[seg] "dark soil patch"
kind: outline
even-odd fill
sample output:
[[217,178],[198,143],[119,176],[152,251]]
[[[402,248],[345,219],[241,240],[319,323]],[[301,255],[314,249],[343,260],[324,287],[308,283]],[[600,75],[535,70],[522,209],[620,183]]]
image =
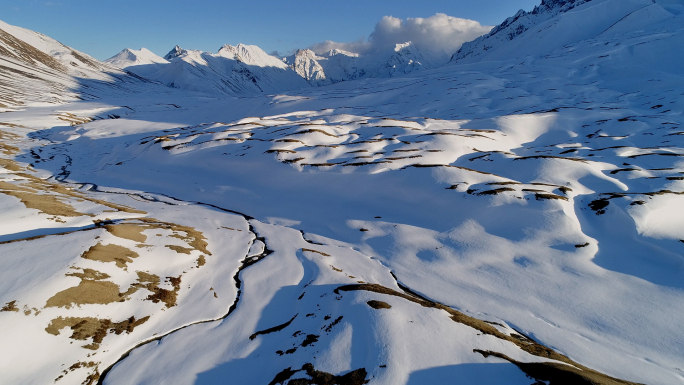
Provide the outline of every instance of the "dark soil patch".
[[261,331],[258,331],[253,334],[249,337],[250,340],[254,340],[258,335],[262,335],[269,334],[275,332],[281,331],[282,330],[291,324],[297,316],[299,314],[297,314],[294,316],[288,321],[280,325],[275,326]]
[[589,206],[592,210],[596,212],[596,215],[600,215],[605,213],[605,209],[609,204],[610,203],[608,199],[599,199],[593,201],[589,203]]
[[498,188],[496,189],[483,191],[476,194],[476,195],[480,196],[487,195],[497,195],[503,192],[511,191],[515,191],[515,189],[507,187],[501,187],[503,188]]
[[338,324],[343,318],[343,316],[339,316],[339,317],[335,319],[332,323],[328,325],[323,327],[322,330],[328,333],[332,330],[332,328]]
[[568,201],[568,198],[563,196],[558,195],[549,193],[536,193],[535,195],[535,199],[538,200],[561,200]]
[[391,307],[392,306],[387,303],[382,301],[373,300],[369,300],[371,301],[367,301],[367,303],[371,308],[376,309],[390,309]]
[[[276,375],[269,385],[274,385],[278,384],[283,385],[287,383],[289,385],[362,385],[369,382],[366,378],[368,374],[365,368],[357,369],[341,376],[337,376],[324,372],[316,370],[312,364],[306,363],[298,370],[294,370],[287,368]],[[309,378],[302,378],[290,380],[293,375],[303,370]]]
[[318,335],[308,334],[305,339],[302,343],[301,346],[304,347],[308,346],[318,341],[319,336]]

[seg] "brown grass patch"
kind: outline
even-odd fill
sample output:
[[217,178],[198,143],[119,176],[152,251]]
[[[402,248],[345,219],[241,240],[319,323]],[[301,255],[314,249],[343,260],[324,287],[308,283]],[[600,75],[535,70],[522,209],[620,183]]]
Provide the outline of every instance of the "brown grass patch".
[[22,167],[16,162],[12,160],[8,159],[0,159],[0,166],[6,169],[6,170],[16,172],[23,171],[26,170]]
[[[14,196],[20,199],[27,208],[33,208],[50,215],[54,215],[75,217],[84,215],[95,216],[92,214],[86,214],[78,212],[70,205],[62,201],[68,197],[87,201],[120,211],[124,212],[140,214],[146,214],[144,211],[136,210],[126,206],[116,204],[93,198],[81,193],[72,190],[61,184],[48,182],[25,172],[20,172],[15,175],[27,178],[19,183],[11,183],[3,182],[0,188],[4,194]],[[15,162],[4,159],[0,159],[0,166],[4,166],[3,161],[9,162],[5,168],[11,171],[26,171]],[[56,195],[36,194],[39,192],[48,192]]]
[[108,333],[112,333],[119,335],[125,332],[129,334],[138,326],[146,322],[150,317],[150,315],[137,320],[132,316],[125,320],[120,322],[113,322],[108,319],[99,319],[91,317],[68,317],[66,318],[60,317],[53,319],[45,329],[50,334],[55,335],[59,335],[60,330],[69,327],[72,331],[72,335],[68,338],[81,341],[92,339],[92,343],[83,346],[84,348],[92,350],[97,350]]
[[74,113],[65,112],[58,115],[57,116],[58,119],[67,122],[72,126],[75,126],[81,124],[87,123],[93,121],[93,119],[89,117],[79,117],[73,114]]
[[367,301],[367,303],[371,308],[378,310],[376,309],[390,309],[391,307],[392,306],[387,303],[382,301],[373,300]]
[[197,260],[197,266],[195,267],[200,268],[202,266],[204,266],[206,262],[205,256],[204,255],[200,255],[200,256]]
[[125,293],[118,294],[124,299],[135,293],[140,289],[146,289],[152,293],[145,299],[156,303],[163,302],[167,308],[176,306],[177,302],[177,294],[180,289],[181,277],[167,277],[166,280],[172,285],[173,289],[170,290],[159,287],[160,281],[159,276],[145,272],[137,271],[136,273],[138,276],[137,282],[130,286]]
[[53,195],[38,194],[15,190],[4,190],[0,193],[18,198],[23,203],[26,208],[37,210],[48,215],[54,215],[67,217],[94,216],[91,214],[86,214],[79,212],[72,206],[64,202],[57,197]]
[[134,251],[120,245],[112,244],[103,245],[98,243],[86,251],[82,256],[82,258],[103,262],[115,262],[116,266],[123,269],[127,268],[126,264],[132,262],[134,257],[135,259],[140,255]]
[[61,72],[66,72],[65,67],[57,60],[27,43],[0,29],[0,42],[9,47],[9,49],[0,46],[0,54],[16,59],[28,64],[33,65],[40,63],[46,66]]
[[82,272],[67,273],[66,276],[72,276],[80,278],[83,280],[87,279],[90,280],[97,280],[95,281],[106,279],[111,277],[107,274],[88,268],[84,268]]
[[131,240],[137,242],[142,243],[147,240],[147,236],[142,233],[145,229],[145,227],[139,225],[133,224],[123,223],[125,224],[106,225],[104,226],[107,231],[113,235],[117,237]]
[[[180,289],[181,276],[177,277],[167,277],[168,282],[172,284],[173,290],[164,289],[159,287],[152,283],[146,286],[147,289],[153,292],[146,299],[151,301],[155,303],[161,302],[165,303],[166,307],[169,308],[177,305],[177,294]],[[157,280],[158,283],[158,277]]]
[[311,249],[305,248],[300,249],[304,252],[310,252],[319,254],[325,257],[329,257],[330,255],[326,253],[319,251]]
[[[20,152],[19,148],[5,143],[0,142],[0,153],[7,156],[12,156],[17,154]],[[0,135],[0,140],[1,138],[1,133]]]
[[561,200],[568,201],[568,198],[563,196],[558,195],[549,193],[536,193],[535,195],[535,199],[538,200]]
[[294,158],[292,159],[287,159],[279,160],[283,163],[287,164],[296,163],[301,161],[305,159],[306,158]]
[[16,300],[14,300],[7,303],[0,309],[0,312],[18,312],[19,310],[20,309],[16,307]]
[[339,137],[338,135],[332,134],[320,129],[307,129],[305,130],[300,131],[290,134],[291,135],[297,135],[311,133],[321,133],[327,136],[334,137]]
[[174,245],[166,245],[164,246],[178,253],[188,254],[188,255],[195,249],[191,248],[188,248],[180,246]]
[[[150,218],[141,218],[137,220],[142,222],[150,228],[169,229],[175,233],[170,236],[183,240],[191,247],[207,255],[212,255],[212,253],[207,250],[208,243],[207,243],[203,233],[191,227],[170,223],[163,222]],[[180,233],[185,233],[185,235],[181,235]]]
[[69,288],[65,290],[58,292],[54,296],[47,300],[45,307],[63,307],[70,308],[73,304],[77,305],[90,304],[107,304],[121,301],[122,297],[119,293],[119,286],[113,282],[105,281],[82,280],[78,286]]
[[98,369],[99,363],[91,361],[87,362],[78,362],[72,365],[67,369],[63,370],[61,375],[57,377],[54,381],[57,382],[70,372],[74,371],[81,368],[95,368],[93,372],[87,376],[82,385],[93,385],[98,380],[100,375]]

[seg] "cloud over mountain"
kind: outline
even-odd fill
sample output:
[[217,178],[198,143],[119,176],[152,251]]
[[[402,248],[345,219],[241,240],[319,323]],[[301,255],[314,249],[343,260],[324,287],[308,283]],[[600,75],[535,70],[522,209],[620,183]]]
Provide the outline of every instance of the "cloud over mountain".
[[450,55],[455,52],[463,43],[474,39],[489,32],[493,28],[489,26],[483,26],[477,21],[453,17],[442,13],[438,13],[427,18],[408,18],[404,20],[391,16],[385,16],[377,23],[374,30],[368,38],[353,42],[342,43],[331,41],[327,41],[315,44],[311,48],[314,52],[321,53],[334,49],[340,49],[361,54],[375,53],[394,48],[395,45],[411,41],[425,54],[436,56]]

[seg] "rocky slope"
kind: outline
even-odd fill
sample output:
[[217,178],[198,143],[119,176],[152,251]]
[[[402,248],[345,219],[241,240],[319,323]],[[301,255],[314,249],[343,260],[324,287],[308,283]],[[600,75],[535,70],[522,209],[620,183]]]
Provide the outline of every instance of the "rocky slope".
[[127,74],[118,68],[99,61],[83,53],[64,45],[53,39],[39,33],[13,26],[0,21],[0,109],[12,109],[32,103],[44,103],[53,104],[80,98],[92,98],[105,87],[111,94],[111,87],[104,86],[104,83],[114,83],[123,88],[134,88],[145,81]]

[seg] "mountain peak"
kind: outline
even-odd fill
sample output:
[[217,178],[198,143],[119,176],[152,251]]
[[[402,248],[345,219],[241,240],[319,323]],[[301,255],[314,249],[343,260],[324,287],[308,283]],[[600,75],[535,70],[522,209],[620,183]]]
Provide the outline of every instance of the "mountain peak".
[[168,63],[165,59],[160,57],[144,47],[139,50],[135,50],[128,48],[123,49],[121,52],[106,60],[104,62],[119,68],[125,68],[136,65],[142,65],[164,63]]
[[183,49],[178,45],[177,45],[170,51],[164,57],[164,59],[169,60],[169,61],[173,59],[186,53],[187,51]]

